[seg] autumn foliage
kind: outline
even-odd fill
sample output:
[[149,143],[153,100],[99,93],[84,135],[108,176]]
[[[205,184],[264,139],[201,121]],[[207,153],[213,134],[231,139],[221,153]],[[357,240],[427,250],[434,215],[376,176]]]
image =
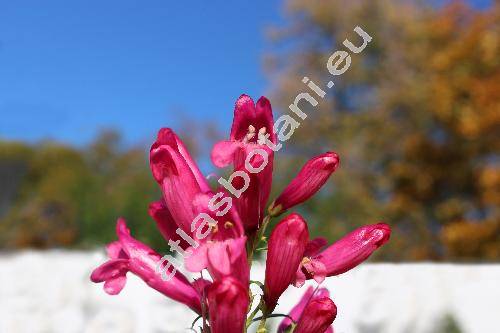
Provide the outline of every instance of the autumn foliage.
[[[317,232],[334,234],[343,231],[347,226],[382,216],[396,226],[393,246],[385,250],[384,257],[392,259],[480,259],[498,260],[500,256],[500,30],[500,8],[498,4],[480,11],[460,2],[451,2],[443,7],[429,6],[410,1],[311,1],[293,0],[286,3],[290,27],[272,30],[271,34],[277,50],[267,58],[268,71],[274,80],[275,98],[285,110],[295,95],[304,89],[301,81],[302,75],[312,77],[318,82],[326,82],[329,77],[324,65],[327,57],[346,37],[353,36],[352,29],[359,24],[374,38],[370,46],[355,58],[348,72],[337,80],[335,88],[328,92],[328,100],[300,130],[301,136],[290,149],[292,153],[283,170],[307,149],[318,149],[329,144],[343,156],[343,170],[333,182],[330,192],[309,207],[317,222]],[[337,227],[332,230],[325,227],[324,219],[334,220]],[[287,44],[286,52],[280,49]]]

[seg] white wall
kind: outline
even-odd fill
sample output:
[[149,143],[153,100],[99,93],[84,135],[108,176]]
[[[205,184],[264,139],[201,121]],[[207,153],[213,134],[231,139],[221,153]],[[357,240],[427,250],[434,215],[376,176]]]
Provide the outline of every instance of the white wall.
[[[102,290],[102,286],[91,283],[88,278],[91,270],[104,261],[103,253],[92,253],[51,251],[47,252],[26,252],[0,255],[0,333],[73,332],[141,332],[187,332],[195,315],[182,306],[168,300],[150,289],[140,280],[130,275],[127,285],[119,296],[108,296]],[[492,333],[499,332],[500,308],[500,265],[367,264],[339,277],[329,278],[326,283],[338,308],[338,316],[334,324],[337,333],[445,333],[438,328],[445,315],[452,315],[464,332]],[[284,313],[293,305],[303,291],[290,287],[281,300],[277,311]],[[253,273],[255,279],[264,274],[260,264]]]

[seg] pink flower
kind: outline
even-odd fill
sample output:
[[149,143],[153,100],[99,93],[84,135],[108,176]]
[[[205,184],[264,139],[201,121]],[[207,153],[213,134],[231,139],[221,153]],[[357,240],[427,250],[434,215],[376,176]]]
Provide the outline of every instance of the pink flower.
[[307,224],[303,218],[297,214],[292,214],[280,222],[271,233],[268,244],[268,251],[266,264],[265,283],[265,292],[264,297],[268,311],[272,311],[275,307],[280,296],[294,280],[298,268],[304,253],[309,237]]
[[130,271],[139,277],[151,287],[164,295],[188,306],[197,313],[201,313],[200,295],[191,283],[181,273],[176,272],[172,279],[168,281],[164,281],[156,270],[157,266],[161,259],[161,256],[145,245],[131,237],[129,230],[124,219],[118,219],[116,229],[118,241],[111,243],[107,246],[107,252],[109,260],[94,270],[91,275],[91,280],[96,283],[104,282],[104,289],[108,294],[115,295],[119,293],[125,285],[126,281],[126,273]]
[[315,247],[313,251],[307,252],[304,257],[298,271],[297,271],[295,284],[298,288],[303,285],[306,279],[313,278],[320,283],[327,276],[333,276],[341,274],[355,267],[364,261],[377,249],[388,241],[390,236],[391,231],[390,226],[384,223],[378,223],[361,227],[348,234],[321,252],[321,248]]
[[200,272],[204,269],[207,269],[214,280],[218,280],[228,276],[232,276],[243,283],[249,283],[249,267],[247,259],[246,245],[247,237],[245,237],[242,223],[235,209],[230,209],[226,215],[219,217],[213,212],[208,209],[210,197],[208,194],[200,194],[192,201],[196,211],[207,214],[216,224],[208,227],[212,229],[209,235],[201,241],[199,246],[195,248],[191,247],[186,250],[192,254],[185,257],[185,267],[192,272]]
[[[196,195],[210,191],[209,185],[203,176],[182,142],[172,130],[168,128],[164,128],[159,131],[157,139],[150,149],[150,164],[153,175],[162,188],[164,203],[163,208],[169,211],[163,215],[165,216],[169,215],[170,218],[165,221],[160,229],[165,233],[177,229],[170,226],[172,219],[176,225],[191,236],[191,223],[197,214],[194,209],[192,202]],[[157,204],[153,209],[159,208]]]
[[333,152],[328,152],[313,158],[304,165],[298,174],[283,191],[279,197],[275,200],[269,209],[270,213],[274,215],[278,215],[284,211],[307,200],[315,194],[326,182],[332,173],[338,168],[340,161],[339,156]]
[[[211,226],[211,232],[209,236],[207,236],[206,240],[219,241],[223,241],[230,238],[238,238],[244,236],[244,230],[242,221],[237,211],[233,206],[228,210],[226,214],[217,217],[217,213],[209,208],[211,200],[214,194],[211,192],[197,194],[192,202],[194,211],[197,213],[203,213],[210,217],[215,224]],[[225,193],[221,188],[218,193],[223,193],[225,197],[230,197],[230,194]]]
[[[267,153],[267,163],[262,171],[255,173],[247,172],[250,179],[249,186],[235,202],[246,230],[251,234],[258,228],[264,216],[264,210],[271,191],[273,163],[274,156],[273,152],[266,144],[266,135],[268,141],[274,144],[276,143],[276,135],[274,131],[273,117],[270,103],[265,97],[261,97],[255,105],[252,99],[246,95],[241,95],[237,101],[235,106],[233,122],[229,141],[221,141],[214,146],[211,156],[214,165],[221,168],[233,164],[235,171],[245,171],[245,161],[248,156],[259,149]],[[254,154],[250,161],[251,166],[258,169],[266,160],[259,154]],[[237,190],[243,186],[242,180],[238,178],[233,185]]]
[[[175,241],[183,239],[176,233],[178,227],[163,199],[156,202],[150,203],[148,211],[149,215],[154,219],[159,230],[163,237],[166,241],[171,240]],[[181,247],[185,248],[187,245],[187,243],[181,243]]]
[[200,272],[204,269],[208,269],[211,276],[215,281],[219,281],[227,277],[233,277],[245,285],[249,284],[249,267],[247,259],[247,254],[245,246],[247,237],[243,236],[239,238],[229,239],[222,241],[209,242],[205,243],[198,248],[193,250],[193,254],[185,259],[185,266],[189,271],[196,272]]
[[337,308],[333,301],[327,297],[322,297],[310,301],[305,308],[300,318],[294,331],[296,333],[316,333],[333,332],[331,325],[335,319],[337,314]]
[[207,297],[209,312],[210,333],[239,333],[244,331],[249,301],[247,286],[242,284],[237,280],[228,276],[220,281],[215,282],[208,288]]
[[[311,302],[316,300],[330,297],[329,291],[324,288],[320,288],[315,292],[313,288],[309,287],[304,294],[300,300],[290,312],[288,317],[284,318],[280,324],[278,328],[278,333],[284,333],[289,327],[292,323],[292,318],[294,322],[298,323],[307,305]],[[333,333],[333,329],[330,325],[325,332],[329,333]]]
[[205,241],[214,238],[223,240],[230,237],[240,237],[244,232],[241,220],[235,209],[231,209],[228,213],[222,216],[216,216],[215,212],[209,209],[209,201],[214,195],[205,179],[194,161],[189,154],[183,143],[171,129],[164,128],[159,131],[157,139],[151,148],[150,157],[150,162],[153,175],[162,188],[163,199],[150,205],[149,213],[156,222],[159,229],[165,239],[175,241],[180,240],[179,245],[183,250],[191,245],[181,238],[176,230],[179,228],[192,238],[199,240],[200,237],[196,237],[192,223],[200,213],[206,213],[216,222],[206,227],[213,229],[211,235]]

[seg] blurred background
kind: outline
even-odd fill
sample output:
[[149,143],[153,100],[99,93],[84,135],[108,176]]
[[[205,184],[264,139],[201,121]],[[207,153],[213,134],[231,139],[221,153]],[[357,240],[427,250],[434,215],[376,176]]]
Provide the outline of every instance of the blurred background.
[[499,263],[500,257],[500,5],[498,1],[403,1],[279,0],[250,2],[205,2],[185,4],[162,1],[20,1],[0,1],[0,247],[5,256],[27,249],[65,249],[91,251],[114,239],[115,218],[125,216],[136,237],[163,253],[167,247],[147,213],[148,204],[161,196],[148,167],[148,149],[160,127],[173,127],[188,144],[206,174],[219,171],[209,162],[210,147],[215,141],[228,137],[234,103],[240,94],[269,97],[276,115],[286,111],[296,95],[304,90],[303,75],[322,83],[327,75],[326,61],[358,24],[374,38],[365,50],[354,57],[351,66],[315,110],[304,110],[309,116],[278,156],[273,188],[277,195],[308,158],[330,149],[340,154],[343,163],[322,192],[300,210],[308,219],[312,234],[335,239],[358,226],[383,220],[394,228],[390,243],[372,259],[376,261],[411,262]]

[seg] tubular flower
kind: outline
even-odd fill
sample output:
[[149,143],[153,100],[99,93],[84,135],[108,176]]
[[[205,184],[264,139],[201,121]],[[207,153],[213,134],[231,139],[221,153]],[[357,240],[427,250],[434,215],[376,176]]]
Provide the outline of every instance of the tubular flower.
[[207,294],[207,302],[209,310],[210,333],[236,333],[243,332],[245,326],[247,309],[248,309],[249,301],[247,288],[237,280],[230,277],[214,282],[208,289]]
[[303,256],[309,237],[307,224],[303,218],[297,214],[292,214],[279,222],[272,232],[269,239],[265,278],[265,292],[264,297],[268,311],[272,311],[275,307],[280,296],[294,280],[298,268]]
[[190,246],[180,235],[177,229],[179,228],[186,234],[195,239],[200,240],[199,234],[194,231],[198,229],[200,223],[192,225],[199,213],[206,213],[211,219],[211,223],[204,230],[210,229],[208,237],[203,237],[203,241],[215,239],[222,240],[229,238],[241,237],[244,233],[241,219],[234,208],[229,209],[227,216],[220,217],[208,208],[210,200],[214,195],[203,176],[182,142],[172,130],[165,128],[160,130],[156,142],[152,145],[150,155],[152,174],[160,185],[163,193],[163,199],[149,205],[149,215],[155,220],[158,227],[165,239],[179,242],[179,246],[184,249]]
[[[278,328],[278,333],[283,333],[287,331],[292,326],[293,322],[297,323],[300,319],[304,310],[309,303],[315,300],[326,298],[330,297],[329,291],[325,288],[320,288],[315,292],[313,287],[309,287],[304,294],[298,303],[293,307],[288,316],[283,319]],[[330,325],[324,332],[329,333],[333,333],[333,329]]]
[[306,253],[297,272],[295,284],[298,288],[303,285],[305,280],[313,278],[320,282],[327,276],[333,276],[341,274],[355,267],[364,261],[377,249],[389,240],[391,231],[389,225],[382,223],[378,223],[361,227],[355,230],[322,251],[317,248],[313,252]]
[[139,277],[151,287],[164,295],[188,306],[196,312],[201,313],[200,295],[192,284],[181,273],[176,272],[173,278],[168,281],[164,281],[161,277],[160,273],[156,272],[156,268],[161,259],[161,256],[145,245],[131,237],[129,230],[124,219],[119,219],[117,223],[117,231],[118,241],[111,243],[106,247],[109,260],[94,270],[91,275],[91,280],[96,283],[104,282],[104,289],[108,294],[115,295],[119,293],[125,285],[126,281],[126,273],[130,271]]
[[331,325],[335,319],[337,314],[337,308],[333,301],[327,297],[322,297],[310,301],[304,309],[300,318],[294,331],[296,333],[317,333],[332,332]]
[[339,156],[333,152],[328,152],[313,158],[306,163],[296,176],[283,191],[279,197],[274,201],[269,210],[272,215],[278,215],[286,210],[307,200],[315,194],[326,182],[332,173],[338,168],[340,161]]
[[208,192],[210,189],[206,180],[203,176],[182,142],[172,130],[168,128],[164,128],[159,131],[157,139],[150,149],[150,163],[152,172],[154,177],[161,187],[163,193],[164,205],[177,226],[187,233],[191,235],[191,222],[196,216],[192,201],[198,194]]
[[[270,102],[265,97],[261,97],[255,105],[253,101],[248,95],[241,95],[235,104],[234,117],[229,140],[217,143],[212,150],[211,158],[215,166],[222,168],[232,164],[235,171],[246,171],[245,161],[247,160],[252,167],[258,169],[265,163],[265,165],[261,171],[255,173],[247,172],[250,180],[248,188],[238,197],[235,203],[246,230],[250,233],[254,232],[259,226],[264,216],[264,212],[271,188],[274,153],[266,144],[266,140],[273,144],[276,144],[276,135],[274,131],[273,116]],[[233,186],[237,189],[242,188],[241,179],[235,179]],[[266,162],[259,152],[265,151],[268,160]]]

